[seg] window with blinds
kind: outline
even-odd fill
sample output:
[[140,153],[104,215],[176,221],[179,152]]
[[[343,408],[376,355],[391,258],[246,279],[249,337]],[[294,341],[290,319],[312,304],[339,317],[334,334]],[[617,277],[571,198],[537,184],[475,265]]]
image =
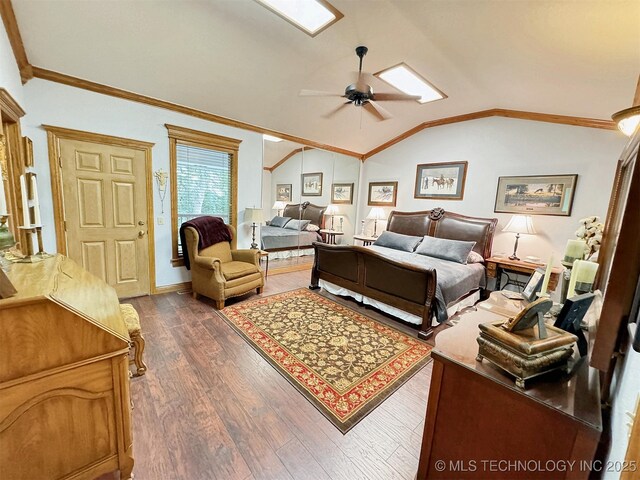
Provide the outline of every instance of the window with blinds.
[[180,225],[186,221],[204,215],[219,216],[228,224],[235,226],[236,218],[235,208],[237,191],[237,154],[240,141],[207,133],[195,131],[170,125],[165,125],[169,131],[170,147],[171,178],[175,187],[172,191],[172,212],[173,264],[178,265],[182,255],[182,248],[178,233]]
[[[226,152],[218,151],[186,145],[178,144],[176,148],[177,168],[177,193],[178,221],[177,228],[184,222],[199,216],[206,215],[221,217],[226,223],[230,223],[231,211],[231,187],[232,155]],[[179,244],[179,253],[182,248]]]

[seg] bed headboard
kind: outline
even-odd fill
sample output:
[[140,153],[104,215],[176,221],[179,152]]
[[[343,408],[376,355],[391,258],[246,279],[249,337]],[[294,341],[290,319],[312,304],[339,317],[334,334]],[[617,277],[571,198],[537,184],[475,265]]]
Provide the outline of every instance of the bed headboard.
[[327,207],[315,205],[309,202],[305,202],[301,204],[290,204],[286,205],[283,211],[283,216],[295,219],[310,220],[311,223],[317,225],[322,229],[324,226],[324,214]]
[[428,235],[433,237],[476,242],[473,250],[487,259],[491,256],[493,237],[497,223],[497,218],[472,217],[445,211],[442,207],[430,210],[417,212],[408,212],[392,211],[388,219],[387,230],[407,235],[418,236]]

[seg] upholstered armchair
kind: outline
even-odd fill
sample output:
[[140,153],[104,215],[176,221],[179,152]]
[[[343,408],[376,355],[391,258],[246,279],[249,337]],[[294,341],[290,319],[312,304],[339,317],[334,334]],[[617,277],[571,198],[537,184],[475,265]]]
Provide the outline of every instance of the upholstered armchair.
[[185,228],[185,239],[191,265],[193,298],[196,298],[200,294],[214,300],[216,309],[223,309],[226,299],[244,294],[254,289],[260,294],[264,285],[264,278],[259,266],[259,250],[253,249],[237,250],[236,233],[234,227],[227,225],[232,234],[232,242],[220,242],[200,250],[198,248],[199,236],[196,230],[191,227]]

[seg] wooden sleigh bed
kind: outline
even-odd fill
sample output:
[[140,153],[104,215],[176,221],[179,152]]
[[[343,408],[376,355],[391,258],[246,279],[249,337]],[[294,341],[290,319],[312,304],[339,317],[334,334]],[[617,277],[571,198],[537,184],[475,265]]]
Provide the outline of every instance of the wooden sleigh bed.
[[[421,318],[418,336],[424,340],[433,334],[432,319],[437,282],[437,270],[391,259],[366,247],[354,246],[338,246],[314,242],[315,256],[309,289],[317,289],[321,280]],[[387,231],[414,236],[424,236],[476,242],[473,250],[486,260],[490,256],[497,219],[489,218],[471,217],[445,211],[441,207],[429,211],[413,212],[391,212],[388,220]]]
[[[309,249],[313,248],[313,242],[322,241],[321,235],[317,232],[293,230],[279,227],[263,226],[261,229],[261,249],[268,252],[273,252],[304,249]],[[320,228],[324,228],[324,214],[327,207],[315,205],[309,202],[305,202],[300,204],[287,204],[283,211],[282,216],[294,219],[309,220],[311,224],[316,225]]]

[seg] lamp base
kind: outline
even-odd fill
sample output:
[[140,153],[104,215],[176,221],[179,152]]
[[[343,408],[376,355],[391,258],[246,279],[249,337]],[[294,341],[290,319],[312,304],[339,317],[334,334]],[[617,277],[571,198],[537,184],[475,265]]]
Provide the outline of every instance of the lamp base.
[[257,226],[256,223],[253,223],[251,229],[252,227],[252,242],[250,246],[250,249],[258,249],[258,246],[255,240],[255,231]]
[[520,259],[520,258],[514,255],[512,255],[508,257],[510,260],[514,260],[519,261]]

